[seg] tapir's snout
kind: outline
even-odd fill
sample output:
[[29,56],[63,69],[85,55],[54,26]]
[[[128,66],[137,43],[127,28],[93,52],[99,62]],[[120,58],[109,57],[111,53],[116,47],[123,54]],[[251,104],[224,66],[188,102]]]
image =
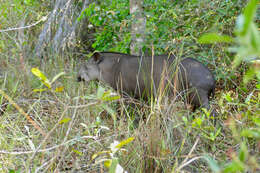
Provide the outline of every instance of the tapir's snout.
[[85,82],[83,83],[88,84],[91,80],[90,81],[89,77],[85,72],[81,71],[80,72],[82,73],[78,73],[76,77],[77,82]]
[[82,79],[80,75],[78,75],[77,78],[77,82],[79,82],[84,81],[83,77]]

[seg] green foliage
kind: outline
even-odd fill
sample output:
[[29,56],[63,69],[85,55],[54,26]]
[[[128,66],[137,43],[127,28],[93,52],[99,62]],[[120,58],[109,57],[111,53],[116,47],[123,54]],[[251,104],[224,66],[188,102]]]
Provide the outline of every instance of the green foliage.
[[[234,68],[241,64],[242,61],[249,62],[253,62],[249,65],[251,66],[244,76],[244,83],[246,84],[256,76],[259,84],[260,80],[260,70],[259,66],[260,48],[260,35],[254,22],[254,18],[258,4],[258,0],[250,0],[248,4],[244,10],[243,14],[239,16],[237,20],[235,34],[236,32],[236,38],[234,39],[236,43],[236,47],[229,49],[233,52],[238,53],[234,61]],[[246,97],[245,101],[245,105],[231,97],[230,93],[225,94],[224,97],[228,102],[237,106],[243,109],[242,106],[245,109],[250,108],[244,116],[248,116],[252,118],[249,119],[255,124],[251,128],[247,128],[238,131],[234,126],[234,122],[232,122],[231,129],[235,136],[236,134],[236,139],[240,141],[240,150],[237,156],[235,153],[232,158],[232,161],[222,166],[222,172],[226,173],[233,172],[245,172],[256,169],[259,165],[254,165],[256,168],[252,168],[247,165],[254,161],[256,156],[249,156],[248,147],[242,139],[244,137],[253,139],[257,141],[260,137],[259,114],[260,98],[259,94],[254,97],[253,93],[259,93],[258,83],[252,92]],[[218,34],[212,33],[201,36],[199,42],[203,43],[226,42],[225,36],[221,36],[221,38]],[[250,107],[254,107],[256,108],[251,110]],[[209,166],[212,163],[208,160]],[[211,166],[212,170],[215,168]]]
[[[208,157],[206,159],[209,165],[214,172],[221,172],[225,173],[234,172],[246,172],[250,170],[258,169],[259,165],[254,163],[257,158],[257,154],[252,156],[249,155],[248,147],[246,143],[242,138],[244,137],[253,139],[259,141],[260,137],[259,114],[259,108],[260,104],[259,99],[259,94],[253,97],[253,93],[260,91],[256,84],[254,91],[249,94],[245,100],[246,105],[242,104],[238,101],[231,97],[230,93],[225,94],[224,97],[230,104],[233,104],[239,107],[243,107],[246,109],[249,107],[255,107],[257,108],[247,112],[245,116],[250,116],[254,124],[251,128],[239,129],[235,127],[235,122],[231,121],[230,127],[236,139],[240,141],[240,149],[238,154],[232,153],[232,160],[226,164],[219,166],[214,160]],[[236,32],[236,38],[234,39],[236,43],[236,47],[231,48],[230,50],[238,54],[234,60],[234,66],[236,67],[241,64],[241,61],[249,62],[252,61],[256,64],[254,69],[251,67],[246,73],[244,79],[244,83],[248,83],[256,75],[259,84],[260,80],[259,76],[260,70],[259,66],[260,48],[260,35],[254,23],[254,18],[258,4],[258,0],[250,0],[248,4],[244,10],[243,14],[239,16],[237,20],[235,34]],[[229,42],[233,40],[227,35],[221,36],[215,33],[210,33],[208,34],[204,34],[199,40],[200,43],[208,43]],[[247,166],[249,165],[254,165],[254,167]]]
[[[244,9],[244,13],[238,17],[236,25],[236,29],[235,32],[237,37],[233,40],[235,40],[237,45],[238,46],[230,48],[230,51],[237,53],[237,55],[235,59],[234,60],[234,67],[236,67],[241,64],[242,61],[251,62],[255,63],[256,64],[256,68],[254,69],[250,68],[250,70],[246,72],[246,77],[243,81],[247,82],[252,79],[256,75],[259,81],[260,79],[260,68],[258,67],[260,63],[260,58],[259,60],[260,54],[260,35],[256,26],[254,22],[254,17],[256,12],[258,0],[250,0],[246,8]],[[226,35],[221,36],[221,35],[214,33],[207,33],[209,34],[204,34],[198,41],[203,44],[223,42],[231,42],[233,39],[230,37]]]
[[106,90],[104,87],[100,86],[98,86],[96,95],[89,95],[84,98],[88,99],[92,99],[97,100],[101,103],[97,105],[99,106],[98,107],[106,111],[110,114],[114,121],[114,125],[116,125],[116,112],[108,103],[112,101],[115,101],[120,99],[120,96],[114,93],[110,90]]
[[130,36],[128,26],[129,28],[129,21],[130,17],[129,12],[129,0],[112,1],[106,0],[98,5],[93,3],[86,8],[78,20],[80,20],[84,17],[87,17],[90,23],[94,26],[96,30],[95,37],[95,41],[92,45],[93,48],[100,51],[109,50],[117,51],[126,53],[129,52]]
[[[65,74],[65,72],[61,72],[55,76],[53,78],[51,82],[48,79],[38,68],[32,68],[31,70],[33,74],[39,78],[40,80],[47,88],[56,92],[62,92],[64,88],[65,87],[59,86],[61,87],[56,87],[55,90],[52,86],[52,84],[60,77]],[[34,92],[39,92],[44,91],[47,89],[34,89]]]
[[[144,11],[146,18],[146,29],[145,34],[146,40],[143,46],[150,54],[152,45],[156,54],[179,50],[180,42],[185,43],[184,46],[190,48],[191,44],[195,44],[196,42],[194,38],[198,37],[202,32],[211,28],[211,27],[224,29],[224,25],[230,24],[230,20],[228,16],[232,17],[237,12],[236,9],[240,7],[234,2],[229,1],[213,2],[209,0],[203,0],[203,2],[197,1],[164,1],[144,0]],[[131,39],[130,35],[131,31],[131,16],[129,10],[129,0],[124,0],[114,1],[106,0],[99,3],[93,3],[84,11],[79,20],[86,17],[96,30],[95,37],[95,41],[92,46],[94,49],[102,51],[105,50],[119,51],[120,52],[129,53],[129,48]],[[215,9],[215,6],[226,7],[222,9],[220,8]],[[210,4],[210,6],[206,6],[205,4]],[[221,21],[220,24],[216,22]]]
[[[151,54],[153,49],[155,54],[162,54],[171,52],[179,56],[193,57],[201,61],[215,70],[216,80],[222,80],[225,87],[230,87],[235,74],[229,67],[231,62],[230,58],[230,54],[226,52],[226,46],[204,46],[198,45],[197,40],[204,32],[214,32],[218,31],[230,34],[234,28],[235,18],[240,12],[247,1],[219,1],[205,0],[199,1],[195,0],[181,1],[172,0],[166,1],[144,0],[144,10],[146,21],[145,41],[143,45],[143,50],[147,54]],[[97,3],[93,3],[84,11],[79,19],[87,18],[89,23],[88,27],[95,31],[94,39],[91,40],[93,49],[101,51],[117,51],[125,53],[130,53],[131,31],[131,16],[129,10],[129,0],[119,0],[115,5],[114,1],[105,0]],[[235,41],[230,37],[222,34],[217,36],[219,41],[224,40],[226,42]]]
[[217,160],[212,159],[210,156],[206,155],[205,154],[204,158],[207,162],[212,171],[216,173],[220,173],[221,171],[221,169],[216,161]]
[[197,41],[202,44],[218,43],[222,43],[224,42],[229,43],[233,41],[233,38],[226,35],[222,36],[223,35],[219,35],[215,33],[207,33],[209,34],[205,34],[201,37],[199,37],[201,38]]
[[109,173],[121,173],[125,172],[121,165],[120,166],[119,161],[117,157],[116,158],[116,154],[120,152],[121,151],[126,151],[122,148],[126,145],[134,140],[134,138],[132,137],[129,138],[120,142],[116,141],[110,144],[110,150],[104,151],[99,152],[94,154],[92,157],[93,160],[100,156],[104,155],[102,154],[107,154],[107,156],[99,158],[100,159],[96,161],[97,163],[102,162],[104,162],[104,166],[108,168],[109,169]]
[[11,169],[10,168],[9,173],[20,173],[22,171],[17,170],[19,171],[16,171]]
[[253,117],[253,120],[255,127],[245,129],[241,131],[241,136],[249,138],[254,138],[252,139],[260,140],[260,119],[257,117]]
[[[239,93],[235,93],[231,92],[225,93],[219,101],[222,116],[227,116],[226,124],[230,129],[232,134],[231,138],[240,143],[240,147],[238,151],[231,151],[229,154],[228,161],[220,162],[216,165],[222,170],[220,171],[224,173],[233,172],[243,172],[252,171],[258,169],[260,165],[256,161],[259,157],[259,153],[255,152],[251,152],[249,155],[249,150],[253,151],[258,149],[253,146],[259,144],[260,134],[260,121],[259,117],[260,111],[260,99],[259,88],[255,88],[247,97],[244,98],[245,102],[241,102],[239,98]],[[236,106],[237,112],[228,113],[228,110],[234,108]],[[214,169],[211,165],[211,161],[207,160],[207,161],[211,168],[215,172],[219,172]],[[216,161],[213,162],[217,163]],[[213,160],[213,158],[210,159]]]
[[259,61],[260,53],[260,35],[256,26],[254,22],[254,18],[256,11],[258,1],[256,0],[251,0],[248,5],[245,9],[243,14],[238,17],[236,27],[237,42],[239,46],[234,48],[232,48],[232,51],[236,52],[238,55],[235,60],[234,64],[237,66],[242,62],[240,61],[247,61],[247,62],[258,59]]
[[[120,96],[116,95],[112,95],[114,94],[110,91],[112,90],[106,91],[105,92],[105,88],[104,88],[100,86],[99,85],[97,92],[97,99],[103,102],[104,102],[116,100],[120,99]],[[116,113],[111,107],[104,103],[102,103],[100,106],[110,114],[114,121],[114,126],[116,122]]]

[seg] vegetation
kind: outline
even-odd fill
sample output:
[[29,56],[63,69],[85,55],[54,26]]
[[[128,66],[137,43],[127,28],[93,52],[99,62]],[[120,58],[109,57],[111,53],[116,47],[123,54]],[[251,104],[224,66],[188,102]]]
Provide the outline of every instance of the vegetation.
[[[42,22],[37,23],[53,9],[53,1],[29,0],[0,1],[0,157],[0,172],[96,172],[106,170],[112,172],[123,170],[130,172],[260,172],[260,69],[259,60],[260,55],[259,30],[260,15],[257,6],[258,0],[251,0],[247,6],[248,2],[241,0],[224,1],[220,0],[176,0],[166,1],[144,0],[144,10],[147,18],[146,29],[146,41],[143,48],[149,55],[153,52],[157,54],[172,52],[178,56],[187,56],[194,57],[210,67],[214,74],[217,81],[216,92],[213,104],[219,114],[215,126],[205,109],[192,112],[180,101],[171,102],[164,100],[152,100],[148,103],[130,98],[122,98],[109,87],[93,82],[88,85],[76,82],[76,73],[81,60],[87,58],[87,54],[79,59],[78,51],[89,53],[93,50],[104,51],[117,51],[129,54],[131,17],[129,13],[129,0],[114,1],[108,0],[99,1],[88,6],[77,20],[86,22],[86,30],[91,39],[76,45],[77,51],[69,49],[59,54],[54,53],[48,48],[41,59],[36,58],[33,51],[42,27]],[[8,29],[23,27],[26,29]],[[90,51],[83,47],[91,47]],[[81,1],[74,1],[80,5]]]

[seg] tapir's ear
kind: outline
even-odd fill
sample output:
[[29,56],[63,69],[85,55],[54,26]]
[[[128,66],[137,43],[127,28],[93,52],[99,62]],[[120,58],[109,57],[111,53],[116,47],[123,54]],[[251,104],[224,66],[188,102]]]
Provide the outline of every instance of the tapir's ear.
[[92,59],[93,57],[94,62],[98,63],[102,61],[103,60],[102,56],[100,52],[96,52],[92,55]]

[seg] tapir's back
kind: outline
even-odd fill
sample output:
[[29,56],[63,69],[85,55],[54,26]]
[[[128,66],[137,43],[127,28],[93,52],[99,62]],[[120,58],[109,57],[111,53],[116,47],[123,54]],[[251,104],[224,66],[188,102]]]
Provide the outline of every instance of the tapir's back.
[[174,60],[170,57],[169,59],[167,55],[159,55],[161,56],[148,57],[144,57],[138,58],[140,57],[130,58],[124,58],[119,61],[121,61],[119,65],[118,74],[117,72],[118,76],[117,84],[119,88],[124,90],[126,92],[130,93],[134,93],[135,96],[139,97],[145,95],[151,96],[150,95],[151,90],[152,92],[156,91],[159,87],[160,83],[164,76],[163,72],[167,73],[168,71],[169,73],[169,66],[173,61]]

